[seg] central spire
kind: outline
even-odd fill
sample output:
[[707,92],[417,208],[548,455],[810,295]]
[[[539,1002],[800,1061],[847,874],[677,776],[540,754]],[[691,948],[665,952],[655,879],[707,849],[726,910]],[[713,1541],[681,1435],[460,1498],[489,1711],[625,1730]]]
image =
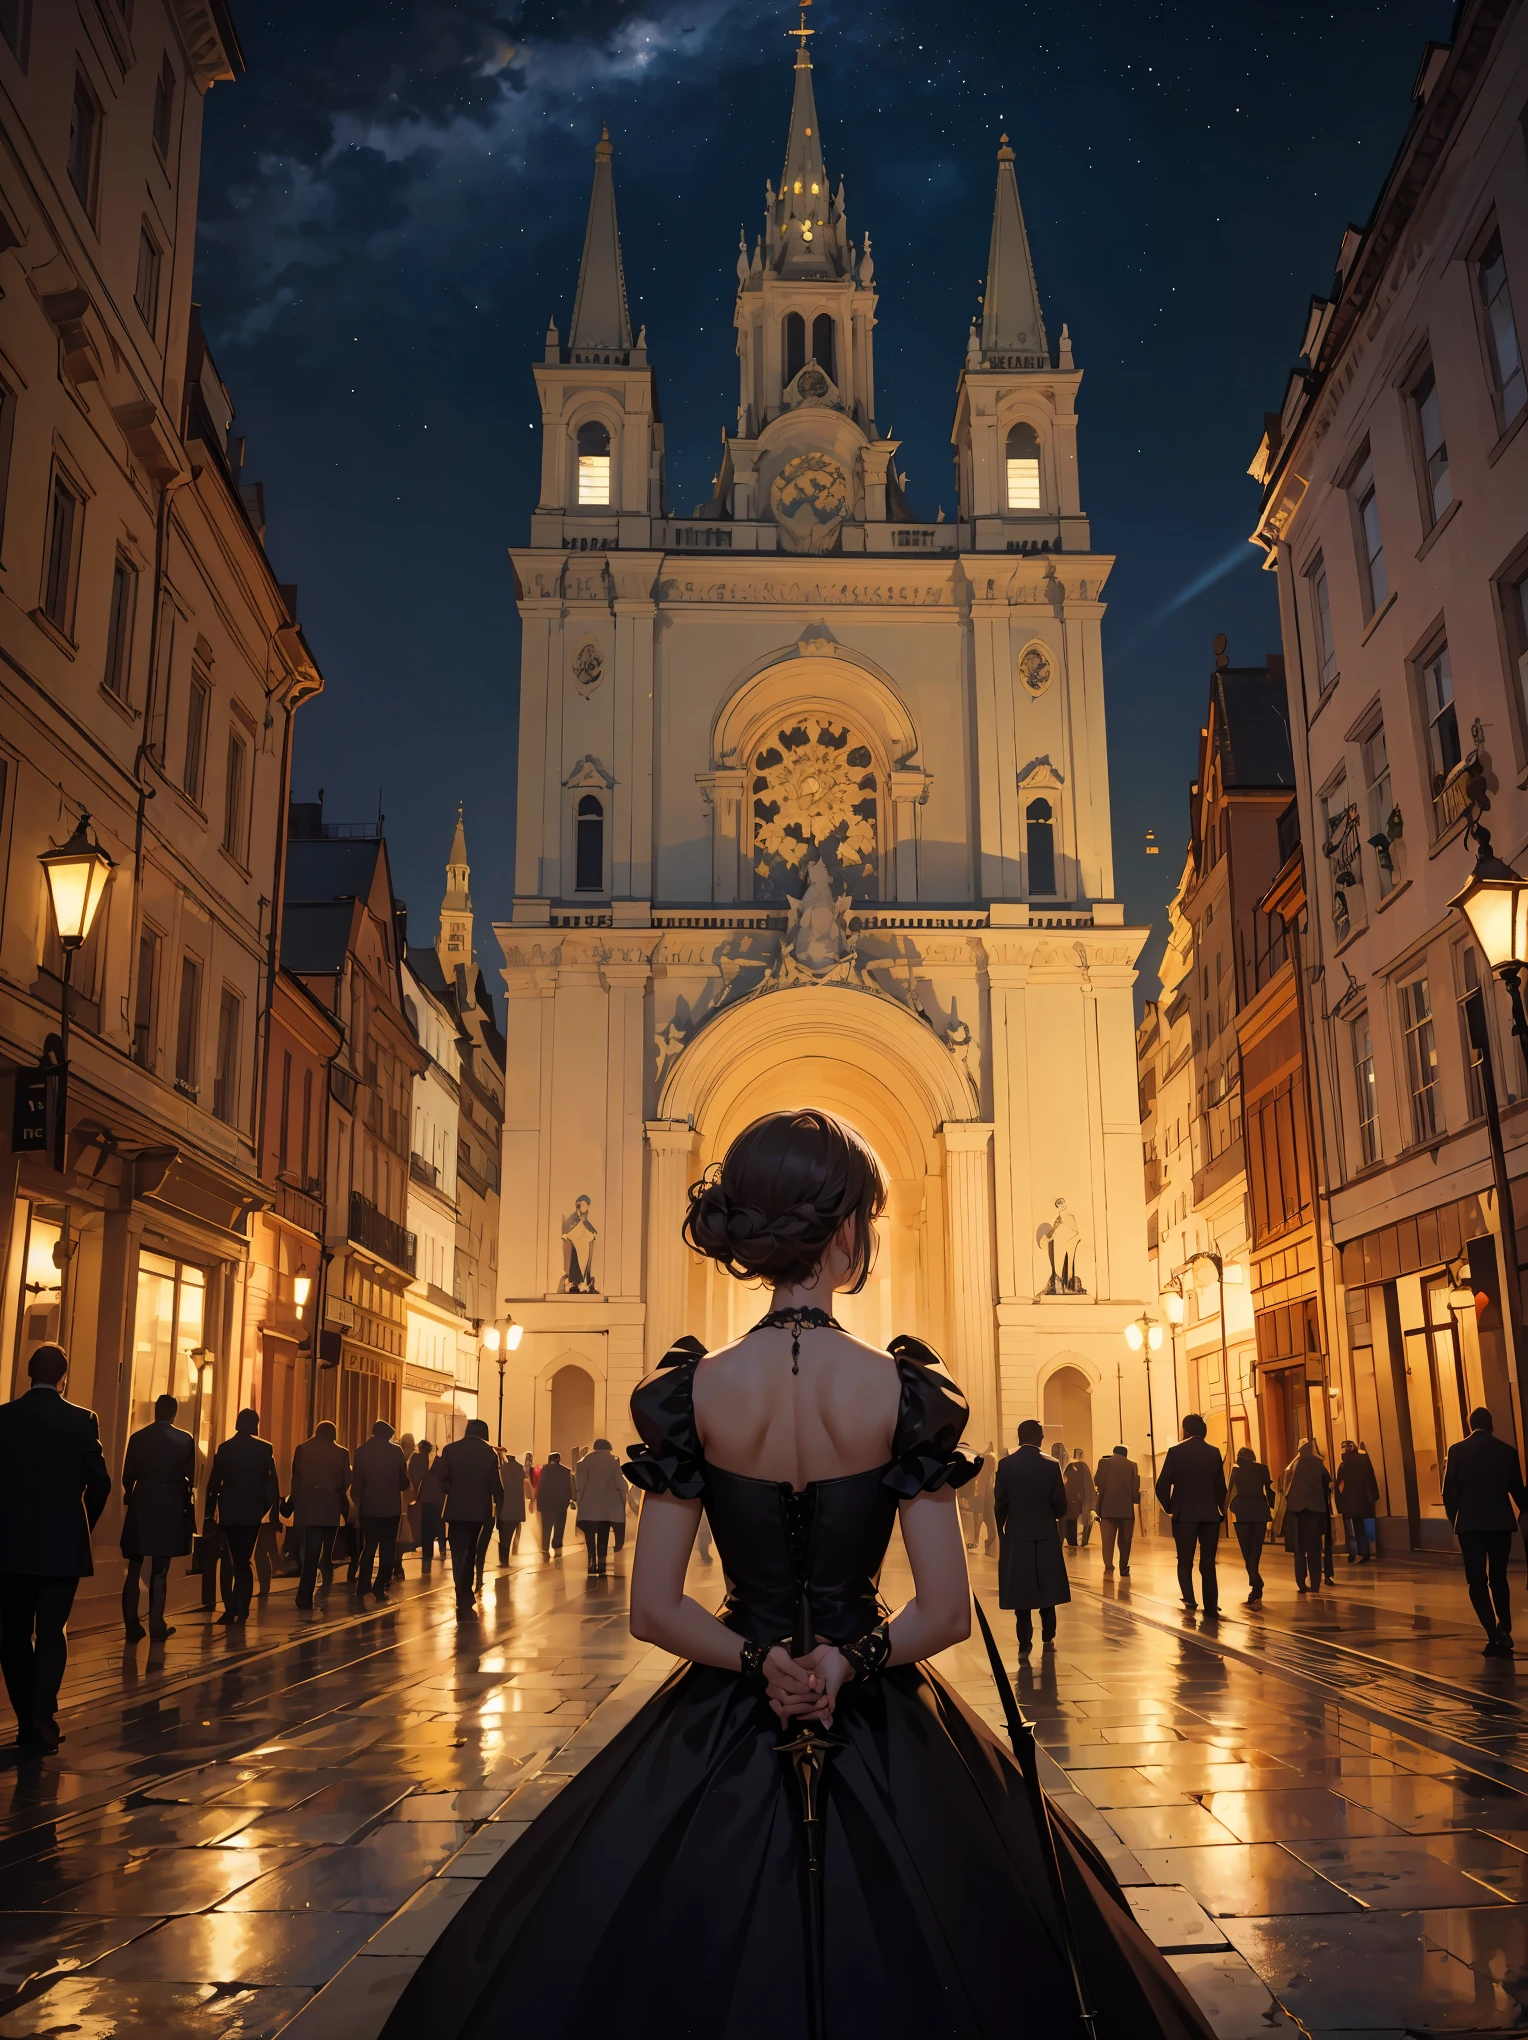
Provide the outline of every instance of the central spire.
[[1014,171],[1014,153],[1006,134],[1001,137],[982,324],[981,356],[1012,360],[1036,368],[1050,364],[1032,259]]
[[792,111],[784,170],[774,213],[774,267],[779,275],[806,279],[835,277],[844,273],[839,216],[842,209],[831,200],[823,156],[807,42],[814,32],[806,26],[805,11],[811,0],[801,0],[800,26],[786,33],[797,40]]
[[633,345],[619,235],[612,170],[613,148],[606,128],[595,150],[595,168],[581,266],[570,335],[570,358],[628,352]]

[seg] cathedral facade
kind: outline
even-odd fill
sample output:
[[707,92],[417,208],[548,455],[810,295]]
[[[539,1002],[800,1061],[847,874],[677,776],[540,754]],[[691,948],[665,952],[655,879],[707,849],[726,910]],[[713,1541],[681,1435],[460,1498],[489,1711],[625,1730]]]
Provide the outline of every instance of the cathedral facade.
[[566,339],[553,324],[536,375],[544,456],[530,545],[512,549],[523,634],[515,904],[497,933],[506,957],[508,1055],[500,1268],[509,1309],[525,1330],[506,1403],[504,1443],[542,1455],[603,1434],[624,1445],[630,1387],[684,1331],[714,1347],[750,1324],[768,1303],[688,1252],[679,1237],[687,1189],[757,1114],[807,1103],[840,1112],[877,1150],[891,1187],[876,1270],[843,1321],[876,1343],[912,1329],[943,1352],[972,1400],[972,1443],[1007,1442],[1026,1415],[1091,1453],[1172,1436],[1171,1388],[1153,1409],[1122,1334],[1146,1297],[1147,1261],[1132,1005],[1135,960],[1144,938],[1114,898],[1100,631],[1110,558],[1094,553],[1078,487],[1075,368],[1067,328],[1047,338],[1009,146],[1000,147],[982,325],[951,334],[958,505],[953,521],[916,521],[875,406],[877,286],[870,234],[856,242],[825,162],[803,29],[782,179],[766,185],[763,233],[737,253],[738,404],[710,500],[683,517],[667,505],[657,372],[628,316],[609,139],[600,141],[577,293]]

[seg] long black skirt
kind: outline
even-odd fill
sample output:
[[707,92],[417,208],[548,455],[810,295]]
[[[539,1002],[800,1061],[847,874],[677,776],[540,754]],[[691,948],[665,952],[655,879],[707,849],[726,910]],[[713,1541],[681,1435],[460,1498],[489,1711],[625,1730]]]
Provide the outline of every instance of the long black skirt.
[[[585,2040],[613,2019],[624,2040],[776,2040],[809,2032],[808,1941],[799,1801],[778,1725],[757,1693],[718,1669],[684,1667],[570,1783],[491,1870],[425,1959],[388,2021],[381,2040],[498,2040],[518,2032],[546,2040]],[[925,2040],[1007,2040],[1017,2031],[1072,2038],[1080,2033],[1074,1991],[1022,1775],[1010,1753],[927,1666],[904,1666],[840,1697],[826,1798],[824,1905],[827,2040],[910,2032]],[[1178,1979],[1140,1931],[1108,1870],[1081,1832],[1056,1816],[1066,1886],[1102,2040],[1209,2040],[1210,2029]]]

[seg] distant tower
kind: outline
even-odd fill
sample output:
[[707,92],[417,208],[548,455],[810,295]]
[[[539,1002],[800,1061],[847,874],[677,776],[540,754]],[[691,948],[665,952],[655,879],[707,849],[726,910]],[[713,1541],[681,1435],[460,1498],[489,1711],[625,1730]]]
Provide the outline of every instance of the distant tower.
[[447,885],[441,906],[437,953],[443,971],[448,981],[455,982],[457,970],[465,970],[470,988],[474,972],[473,943],[473,912],[469,888],[470,873],[465,842],[463,812],[460,804],[447,866]]

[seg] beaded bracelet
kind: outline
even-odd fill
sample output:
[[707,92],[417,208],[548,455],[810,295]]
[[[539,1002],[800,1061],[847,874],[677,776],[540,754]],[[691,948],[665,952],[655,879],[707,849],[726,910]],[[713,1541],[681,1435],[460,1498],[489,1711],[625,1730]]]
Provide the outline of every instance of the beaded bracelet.
[[744,1640],[741,1646],[739,1664],[740,1676],[762,1687],[765,1683],[764,1665],[771,1646]]
[[838,1646],[840,1654],[850,1666],[857,1680],[868,1680],[879,1674],[885,1666],[890,1655],[891,1645],[887,1623],[883,1622],[855,1642]]

